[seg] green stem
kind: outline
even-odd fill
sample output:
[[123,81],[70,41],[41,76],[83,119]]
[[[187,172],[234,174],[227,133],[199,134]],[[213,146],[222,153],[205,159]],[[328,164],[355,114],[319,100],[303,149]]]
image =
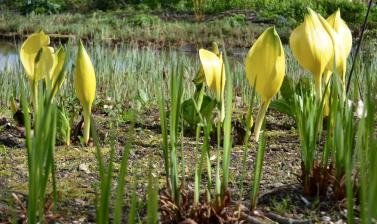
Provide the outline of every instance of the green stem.
[[322,74],[319,74],[315,75],[315,91],[317,99],[318,100],[320,101],[322,98]]
[[[217,157],[216,172],[215,183],[216,187],[215,191],[215,202],[218,207],[221,205],[221,198],[220,200],[221,193],[221,189],[220,170],[220,159],[221,161],[220,154],[221,135],[221,123],[220,121],[217,125],[217,144],[216,159]],[[220,111],[220,114],[224,113],[221,111]]]
[[332,73],[330,70],[326,70],[324,74],[325,84],[326,87],[324,95],[325,98],[324,103],[325,101],[324,106],[324,116],[327,117],[329,116],[329,99],[330,95],[329,97],[330,84],[328,84]]
[[223,123],[225,118],[225,106],[223,102],[220,102],[221,106],[220,114],[221,122],[219,123]]
[[244,138],[243,154],[242,163],[241,181],[240,184],[240,198],[244,197],[243,196],[243,192],[244,188],[243,183],[245,178],[246,172],[246,163],[248,151],[248,145],[249,139],[251,135],[251,131],[250,130],[253,124],[252,119],[252,115],[253,103],[251,103],[248,109],[247,115],[246,118],[246,132]]
[[203,157],[203,152],[199,163],[198,160],[198,156],[197,156],[199,152],[199,143],[201,127],[200,125],[197,125],[196,130],[196,138],[195,157],[195,163],[196,161],[195,168],[195,173],[194,192],[194,207],[197,207],[199,202],[200,191],[199,174],[199,169],[201,169]]
[[85,144],[88,144],[90,135],[90,122],[91,108],[85,108],[85,106],[83,110],[84,122],[84,140]]
[[266,100],[268,101],[263,101],[260,107],[257,117],[254,129],[255,141],[258,142],[259,140],[259,136],[261,127],[267,110],[270,103],[270,100]]
[[254,172],[254,176],[253,187],[251,193],[251,210],[254,210],[256,206],[257,202],[260,184],[261,177],[263,165],[264,156],[266,143],[265,138],[265,133],[263,133],[262,132],[261,141],[259,144],[255,166]]
[[32,83],[31,84],[33,88],[32,89],[33,102],[34,116],[34,120],[36,120],[36,116],[38,111],[38,82],[34,80],[30,82]]

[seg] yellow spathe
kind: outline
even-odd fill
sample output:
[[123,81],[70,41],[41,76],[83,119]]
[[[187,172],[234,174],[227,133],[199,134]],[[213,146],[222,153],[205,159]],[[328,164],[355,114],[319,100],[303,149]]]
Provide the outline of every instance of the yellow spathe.
[[53,71],[50,76],[50,82],[53,89],[56,84],[57,86],[54,93],[54,96],[58,90],[59,90],[65,79],[65,71],[62,75],[61,79],[59,81],[59,76],[63,69],[65,61],[65,53],[64,48],[60,47],[54,54],[54,58]]
[[[344,84],[347,64],[347,59],[351,51],[352,45],[352,35],[351,31],[345,22],[341,17],[339,8],[338,10],[328,17],[326,21],[335,33],[336,35],[335,43],[336,47],[336,56],[335,54],[336,62],[336,72],[339,75]],[[328,64],[326,68],[330,71],[334,71],[334,58],[332,58]],[[326,75],[326,83],[329,79],[329,75]],[[328,73],[331,74],[331,72]]]
[[224,91],[226,78],[224,65],[221,54],[219,56],[212,52],[204,49],[200,49],[199,52],[200,60],[202,65],[203,71],[205,78],[205,80],[210,90],[214,91],[216,94],[216,99],[221,102],[223,101],[224,95]]
[[285,56],[283,47],[279,37],[274,27],[271,27],[264,31],[254,44],[248,53],[246,59],[246,73],[249,83],[252,87],[256,88],[256,92],[262,97],[262,101],[266,101],[272,98],[279,90],[283,81],[285,73]]
[[317,97],[320,99],[322,96],[322,90],[321,86],[323,73],[326,67],[333,56],[334,53],[333,40],[324,26],[323,23],[316,12],[308,8],[308,13],[305,17],[304,22],[302,23],[291,33],[289,41],[290,47],[295,58],[302,67],[312,73],[314,77]]
[[90,58],[85,49],[81,41],[80,42],[77,55],[75,69],[74,84],[77,96],[81,103],[83,108],[84,122],[84,140],[87,144],[89,140],[90,126],[90,117],[92,104],[94,100],[96,91],[96,80],[94,68]]
[[250,85],[253,87],[260,96],[262,100],[260,109],[258,113],[254,129],[255,138],[258,142],[260,129],[266,112],[272,97],[279,91],[285,76],[285,53],[279,36],[274,27],[270,27],[262,33],[251,48],[246,58],[246,75]]
[[[345,91],[345,78],[347,66],[347,59],[351,51],[352,45],[352,34],[346,23],[342,20],[340,15],[340,11],[339,9],[328,17],[327,20],[323,23],[330,36],[334,37],[333,38],[334,43],[334,53],[326,67],[325,74],[324,72],[325,85],[328,85],[332,72],[336,72],[339,76],[342,82],[343,91]],[[328,91],[326,91],[326,96],[324,108],[324,115],[328,117],[329,111],[329,100]],[[320,16],[321,21],[325,20]]]
[[53,73],[54,61],[54,50],[52,47],[48,47],[44,46],[45,47],[42,47],[38,57],[39,57],[35,66],[35,77],[37,77],[36,81],[42,78],[51,77],[52,71]]
[[[20,56],[21,62],[25,69],[25,71],[29,80],[35,80],[37,81],[43,78],[43,74],[37,73],[41,71],[36,71],[36,58],[38,54],[42,48],[47,48],[50,43],[50,39],[48,35],[46,35],[43,31],[39,31],[41,32],[31,34],[23,43],[20,50]],[[46,49],[42,51],[44,51],[46,56],[47,50],[48,49]],[[44,58],[42,57],[38,60],[40,61]]]

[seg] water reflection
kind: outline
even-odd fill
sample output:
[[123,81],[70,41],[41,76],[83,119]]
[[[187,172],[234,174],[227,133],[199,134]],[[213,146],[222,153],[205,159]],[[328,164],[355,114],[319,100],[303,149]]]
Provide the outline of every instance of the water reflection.
[[[6,41],[0,41],[0,73],[7,71],[5,70],[11,71],[15,71],[16,67],[20,66],[19,60],[19,56],[17,51],[18,47],[17,43]],[[160,55],[166,58],[173,57],[187,57],[191,60],[198,60],[197,53],[197,49],[190,47],[184,47],[177,49],[165,50],[157,51]],[[237,63],[243,63],[244,58],[247,53],[247,49],[232,49],[228,51],[229,59],[230,64]],[[122,50],[131,51],[136,50],[125,46],[119,46],[121,47],[115,46],[117,47],[103,47],[107,50],[109,50],[108,54],[112,55],[118,51],[116,50]],[[113,58],[115,64],[124,64],[122,63],[115,63],[119,60],[125,60],[118,57]],[[74,57],[69,60],[68,66],[72,65],[72,60]],[[89,48],[89,52],[94,49]],[[139,53],[143,53],[141,48]],[[71,53],[76,51],[74,49]],[[56,48],[57,46],[53,46]],[[101,53],[107,53],[103,52]]]
[[7,68],[10,69],[14,68],[18,63],[18,56],[16,48],[16,45],[13,43],[12,42],[0,41],[0,72],[2,72],[6,70]]

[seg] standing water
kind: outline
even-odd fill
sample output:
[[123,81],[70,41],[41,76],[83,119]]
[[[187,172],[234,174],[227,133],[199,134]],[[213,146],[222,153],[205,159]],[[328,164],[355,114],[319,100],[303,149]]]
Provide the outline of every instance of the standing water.
[[6,69],[7,68],[14,66],[16,66],[18,62],[18,56],[16,46],[13,42],[0,41],[0,74],[4,72]]

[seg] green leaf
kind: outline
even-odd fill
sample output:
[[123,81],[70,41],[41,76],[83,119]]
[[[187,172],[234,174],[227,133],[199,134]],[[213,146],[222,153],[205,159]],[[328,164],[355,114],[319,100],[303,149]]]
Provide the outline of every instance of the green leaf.
[[[201,122],[200,116],[198,113],[192,98],[191,98],[184,101],[181,106],[182,106],[182,115],[184,120],[193,128],[195,128],[197,124]],[[213,110],[215,109],[217,102],[213,99],[210,97],[206,95],[203,96],[200,112],[201,116],[208,121],[211,118]]]
[[251,209],[253,209],[256,207],[259,190],[261,177],[263,165],[264,156],[266,145],[265,132],[263,131],[260,137],[259,141],[259,145],[257,153],[256,164],[255,162],[254,176],[253,187],[251,193]]
[[212,113],[215,108],[217,103],[216,100],[215,100],[210,97],[206,95],[203,97],[203,101],[202,106],[200,111],[203,117],[207,120],[208,120],[212,117]]
[[150,224],[156,224],[158,221],[158,187],[156,183],[156,179],[153,175],[151,169],[150,169],[148,181],[147,201],[147,223]]
[[292,106],[284,99],[276,99],[278,100],[274,100],[271,102],[269,107],[272,109],[287,115],[294,118],[294,111],[292,111]]
[[192,99],[191,98],[184,101],[181,106],[182,108],[182,114],[183,118],[191,127],[195,127],[200,121],[200,120],[196,111],[195,105]]

